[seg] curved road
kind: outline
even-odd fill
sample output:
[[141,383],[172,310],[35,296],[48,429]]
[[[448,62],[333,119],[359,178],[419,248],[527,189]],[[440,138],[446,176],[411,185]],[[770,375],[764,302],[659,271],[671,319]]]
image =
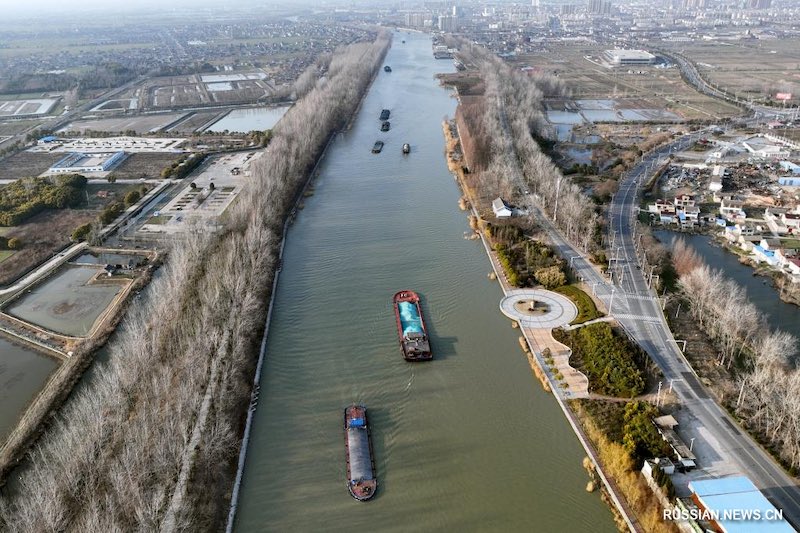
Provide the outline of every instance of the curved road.
[[667,324],[658,300],[650,290],[638,263],[635,247],[635,214],[638,209],[638,187],[651,173],[653,166],[665,161],[671,151],[685,149],[697,139],[699,134],[685,136],[648,154],[629,172],[612,201],[609,213],[614,240],[614,284],[610,282],[539,213],[539,218],[561,254],[572,262],[577,274],[593,287],[594,291],[610,308],[610,312],[660,367],[664,375],[664,389],[670,384],[681,404],[681,411],[678,417],[682,423],[679,431],[685,440],[693,439],[699,468],[691,477],[722,477],[739,473],[746,475],[760,488],[771,502],[784,511],[784,517],[796,527],[800,526],[800,491],[795,481],[732,420],[728,414],[713,398],[699,380],[681,352]]

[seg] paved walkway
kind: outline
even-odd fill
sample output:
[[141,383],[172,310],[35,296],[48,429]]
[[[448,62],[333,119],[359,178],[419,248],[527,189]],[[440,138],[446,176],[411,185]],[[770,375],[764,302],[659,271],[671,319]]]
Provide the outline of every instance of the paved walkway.
[[[546,290],[536,289],[517,289],[507,291],[507,295],[500,301],[500,309],[506,316],[517,321],[522,327],[537,329],[553,329],[567,325],[577,317],[578,311],[574,303],[563,295]],[[541,314],[533,314],[526,312],[527,306],[524,302],[535,301],[538,307],[542,310]]]

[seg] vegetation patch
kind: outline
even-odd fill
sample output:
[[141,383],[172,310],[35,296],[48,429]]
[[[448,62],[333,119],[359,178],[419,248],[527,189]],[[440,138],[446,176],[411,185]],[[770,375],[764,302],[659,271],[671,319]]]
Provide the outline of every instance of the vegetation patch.
[[[655,408],[643,402],[633,402],[625,404],[587,400],[575,400],[570,402],[570,406],[578,417],[585,432],[596,448],[606,474],[613,478],[622,494],[637,517],[644,531],[679,531],[673,522],[663,521],[659,501],[639,473],[642,464],[631,452],[625,441],[635,443],[634,449],[642,449],[648,447],[653,436],[649,429],[656,431],[648,416],[654,415]],[[668,495],[675,493],[668,477],[657,475],[653,477],[664,487]],[[663,455],[658,447],[651,449],[652,457]]]
[[586,374],[589,380],[590,391],[617,397],[633,398],[645,390],[646,382],[643,370],[645,363],[645,355],[639,348],[623,336],[617,333],[606,323],[597,323],[571,331],[553,330],[553,337],[572,349],[573,354],[570,360],[572,365]]
[[547,244],[526,237],[521,228],[511,225],[495,225],[487,223],[485,231],[493,243],[494,249],[510,283],[518,287],[530,287],[540,284],[549,290],[562,285],[567,281],[563,270],[564,262]]
[[76,174],[72,174],[51,178],[27,178],[21,179],[0,189],[0,226],[16,226],[37,214],[47,209],[62,209],[76,206],[82,202],[82,194],[87,182],[86,177]]
[[15,251],[9,250],[0,250],[0,263],[4,262],[7,258],[8,259],[16,253]]
[[578,309],[578,316],[573,320],[571,324],[580,324],[605,316],[597,308],[591,297],[581,289],[574,285],[563,285],[552,290],[570,298]]

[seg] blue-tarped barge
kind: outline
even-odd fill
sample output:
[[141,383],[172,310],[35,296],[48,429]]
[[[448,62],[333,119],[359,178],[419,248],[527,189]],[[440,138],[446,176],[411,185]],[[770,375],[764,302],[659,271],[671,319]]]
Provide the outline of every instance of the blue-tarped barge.
[[393,300],[400,345],[404,359],[408,361],[424,361],[431,360],[433,356],[423,316],[418,293],[406,289],[395,294]]

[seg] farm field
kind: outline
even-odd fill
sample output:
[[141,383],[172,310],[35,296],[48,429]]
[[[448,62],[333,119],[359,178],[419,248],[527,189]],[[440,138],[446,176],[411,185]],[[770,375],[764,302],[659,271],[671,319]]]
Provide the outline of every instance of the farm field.
[[22,133],[42,123],[40,120],[34,120],[14,120],[0,121],[0,136],[10,136]]
[[788,92],[794,94],[794,105],[800,101],[800,42],[788,40],[744,40],[728,42],[703,42],[681,43],[664,43],[664,47],[679,52],[693,61],[703,76],[713,83],[744,98],[770,98],[777,92]]
[[677,68],[660,68],[653,66],[636,66],[636,72],[623,69],[610,69],[595,63],[605,47],[584,44],[549,45],[546,50],[517,56],[510,61],[518,67],[529,66],[542,71],[557,74],[572,90],[572,96],[576,99],[614,99],[622,103],[622,107],[645,109],[663,109],[676,114],[687,120],[698,119],[704,120],[724,118],[741,114],[740,110],[734,106],[700,94],[684,82]]
[[116,168],[112,172],[115,177],[119,180],[143,179],[150,179],[159,178],[162,169],[175,161],[182,154],[156,153],[135,153],[128,155],[126,159]]
[[132,130],[140,134],[150,133],[161,129],[182,117],[184,113],[170,113],[166,114],[127,116],[108,118],[83,119],[73,122],[61,129],[62,132],[70,131],[81,132],[91,131],[118,132],[122,133],[127,131]]
[[0,161],[0,178],[5,179],[17,179],[28,177],[38,176],[45,172],[54,164],[64,157],[64,153],[34,153],[26,151],[22,151],[15,154]]

